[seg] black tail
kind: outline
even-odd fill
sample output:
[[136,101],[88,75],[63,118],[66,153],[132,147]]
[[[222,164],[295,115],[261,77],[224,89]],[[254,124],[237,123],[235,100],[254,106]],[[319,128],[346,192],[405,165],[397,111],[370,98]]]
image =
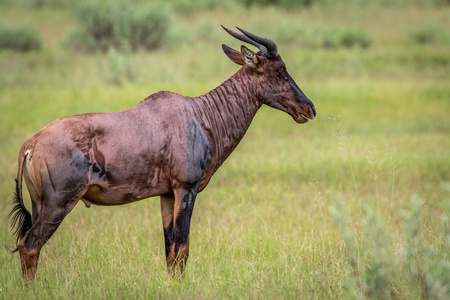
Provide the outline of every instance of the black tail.
[[[8,215],[11,220],[11,228],[17,227],[12,235],[16,235],[16,245],[19,240],[23,238],[32,225],[32,220],[30,212],[26,208],[23,203],[22,190],[22,184],[23,166],[26,160],[27,154],[25,154],[22,165],[18,167],[20,168],[19,176],[21,177],[15,179],[16,183],[15,195],[12,202],[14,206],[12,210]],[[12,251],[15,252],[18,250],[17,248]]]

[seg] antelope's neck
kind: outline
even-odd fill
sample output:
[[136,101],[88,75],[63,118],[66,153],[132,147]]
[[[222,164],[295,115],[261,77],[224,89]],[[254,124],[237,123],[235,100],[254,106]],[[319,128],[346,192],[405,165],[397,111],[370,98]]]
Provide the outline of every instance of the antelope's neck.
[[208,93],[199,97],[195,98],[196,112],[204,127],[214,141],[215,154],[218,160],[218,168],[237,146],[249,127],[258,109],[261,107],[262,103],[253,91],[252,83],[248,75],[242,67],[239,71],[219,86]]

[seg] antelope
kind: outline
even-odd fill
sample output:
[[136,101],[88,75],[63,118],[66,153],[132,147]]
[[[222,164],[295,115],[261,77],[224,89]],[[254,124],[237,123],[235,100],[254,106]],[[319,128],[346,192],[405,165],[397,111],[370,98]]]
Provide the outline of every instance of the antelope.
[[[19,155],[13,208],[9,215],[16,239],[16,247],[12,252],[19,251],[24,282],[29,282],[35,278],[40,250],[57,229],[66,216],[81,199],[88,208],[92,204],[106,206],[125,204],[156,196],[160,197],[161,211],[167,268],[169,273],[183,273],[189,253],[190,223],[196,197],[207,185],[213,175],[240,142],[259,108],[264,104],[283,111],[292,116],[297,123],[305,123],[316,116],[314,105],[303,93],[289,74],[283,61],[278,53],[277,46],[272,40],[255,35],[238,27],[239,33],[222,26],[232,37],[259,48],[257,54],[242,44],[239,52],[223,44],[223,51],[232,62],[241,66],[237,72],[219,86],[204,95],[192,98],[168,91],[161,91],[150,95],[133,108],[123,111],[103,113],[90,113],[61,117],[35,133],[22,145]],[[31,199],[32,215],[24,205],[22,191],[23,179]]]

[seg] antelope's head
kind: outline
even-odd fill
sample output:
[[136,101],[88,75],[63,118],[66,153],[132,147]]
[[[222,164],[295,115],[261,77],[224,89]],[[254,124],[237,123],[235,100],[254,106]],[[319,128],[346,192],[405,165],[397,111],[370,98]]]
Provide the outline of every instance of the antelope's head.
[[305,123],[315,118],[316,114],[315,108],[313,104],[300,89],[288,72],[285,64],[278,53],[276,44],[272,40],[258,36],[237,27],[242,33],[238,33],[222,26],[230,35],[240,40],[255,46],[260,50],[256,54],[242,44],[240,52],[222,44],[222,47],[226,55],[235,63],[244,66],[252,75],[254,87],[256,93],[263,103],[287,113],[292,116],[297,123]]

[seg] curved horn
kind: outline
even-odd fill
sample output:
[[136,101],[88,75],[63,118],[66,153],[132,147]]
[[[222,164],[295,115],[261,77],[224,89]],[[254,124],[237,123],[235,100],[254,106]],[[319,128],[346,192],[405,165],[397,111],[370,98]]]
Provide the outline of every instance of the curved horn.
[[[232,36],[242,41],[250,44],[253,45],[259,49],[263,55],[268,56],[268,49],[263,45],[254,40],[246,35],[238,33],[221,25],[223,29],[229,33]],[[240,30],[243,32],[242,30],[238,28]]]
[[267,56],[270,57],[275,58],[278,56],[277,45],[271,40],[267,38],[260,37],[249,32],[238,27],[235,27],[239,30],[252,40],[264,46],[268,51]]

